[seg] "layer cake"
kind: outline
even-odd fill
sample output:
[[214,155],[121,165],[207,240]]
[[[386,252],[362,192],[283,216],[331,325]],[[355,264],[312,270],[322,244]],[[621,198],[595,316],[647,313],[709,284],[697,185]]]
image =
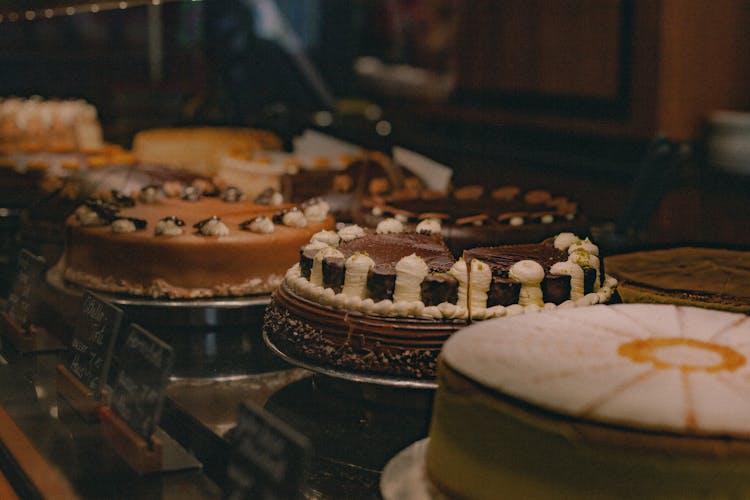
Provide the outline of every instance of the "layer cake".
[[379,193],[372,193],[362,201],[362,206],[355,213],[354,222],[367,227],[374,227],[385,218],[394,217],[413,229],[420,221],[429,218],[440,218],[443,227],[442,233],[449,247],[456,253],[468,248],[485,245],[527,243],[535,242],[562,232],[588,233],[588,221],[579,209],[577,203],[562,196],[554,196],[546,190],[534,190],[524,191],[515,186],[506,186],[490,189],[477,185],[466,186],[443,192],[437,192],[424,189],[415,177],[404,179],[405,188]]
[[567,232],[534,245],[479,248],[467,251],[458,260],[453,256],[439,233],[439,222],[431,221],[420,226],[420,232],[402,232],[400,223],[392,219],[380,224],[377,232],[368,232],[356,225],[316,234],[300,251],[299,263],[290,268],[267,309],[264,330],[270,341],[292,355],[324,365],[367,372],[375,372],[421,378],[434,378],[437,355],[445,339],[471,321],[608,302],[617,283],[602,272],[596,245]]

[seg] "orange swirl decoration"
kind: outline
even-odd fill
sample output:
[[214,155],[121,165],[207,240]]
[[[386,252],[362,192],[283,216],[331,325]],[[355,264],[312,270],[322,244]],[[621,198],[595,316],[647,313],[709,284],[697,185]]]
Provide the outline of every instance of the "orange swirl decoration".
[[[618,354],[629,358],[638,363],[645,363],[650,362],[658,369],[668,369],[677,368],[684,372],[704,371],[709,372],[716,372],[724,370],[732,372],[746,364],[746,357],[730,347],[688,338],[658,338],[639,339],[620,345],[618,349]],[[706,359],[707,363],[673,363],[666,359],[664,350],[675,347],[685,347],[705,351],[697,354],[710,355]],[[720,358],[720,362],[714,362],[716,355]],[[662,357],[659,356],[661,350]]]

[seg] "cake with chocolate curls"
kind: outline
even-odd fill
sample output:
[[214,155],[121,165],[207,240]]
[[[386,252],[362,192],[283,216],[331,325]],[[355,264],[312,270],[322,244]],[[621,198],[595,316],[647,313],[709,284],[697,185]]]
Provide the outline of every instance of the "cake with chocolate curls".
[[379,222],[390,217],[395,217],[412,229],[422,220],[433,218],[439,219],[443,227],[442,233],[447,245],[455,254],[475,246],[500,244],[532,243],[562,232],[588,233],[588,223],[575,202],[563,196],[554,196],[547,190],[532,190],[524,191],[515,186],[501,186],[493,189],[478,185],[468,185],[446,192],[437,192],[423,189],[419,182],[409,182],[407,178],[402,189],[372,195],[363,200],[360,209],[355,212],[354,221],[366,227],[376,227]]
[[355,225],[317,233],[300,250],[299,262],[290,268],[266,311],[264,331],[269,342],[294,357],[322,365],[357,371],[427,379],[434,377],[437,356],[445,339],[472,321],[609,302],[616,286],[616,280],[604,274],[597,246],[587,239],[582,240],[572,233],[564,233],[535,244],[482,247],[464,251],[459,259],[451,252],[439,230],[440,224],[433,220],[421,222],[414,232],[404,232],[402,223],[394,219],[386,219],[372,232]]

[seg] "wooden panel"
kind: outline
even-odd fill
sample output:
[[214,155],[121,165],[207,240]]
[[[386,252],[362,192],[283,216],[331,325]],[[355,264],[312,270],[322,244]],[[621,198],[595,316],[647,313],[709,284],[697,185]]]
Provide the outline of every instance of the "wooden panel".
[[18,497],[10,484],[5,476],[0,472],[0,499],[7,500],[17,500]]
[[460,45],[458,67],[459,86],[464,89],[476,89],[579,97],[616,98],[619,90],[621,61],[622,0],[473,0],[464,2],[459,40]]
[[660,60],[658,111],[659,129],[674,137],[689,138],[698,136],[704,118],[714,109],[748,109],[750,105],[750,3],[745,0],[662,0],[662,23],[660,44],[664,55]]
[[30,440],[20,429],[2,406],[0,406],[0,445],[6,449],[39,493],[42,498],[74,500],[79,498],[73,491],[72,487],[65,477],[58,469],[50,464],[34,447]]

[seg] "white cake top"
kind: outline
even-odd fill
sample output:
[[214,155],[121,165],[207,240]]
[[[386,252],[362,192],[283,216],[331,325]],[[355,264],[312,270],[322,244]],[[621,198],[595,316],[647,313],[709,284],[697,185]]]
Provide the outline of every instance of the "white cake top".
[[750,316],[705,309],[667,305],[620,304],[612,306],[599,305],[580,309],[559,309],[538,314],[504,318],[476,323],[453,335],[445,344],[442,353],[445,362],[457,371],[487,387],[554,412],[584,419],[645,429],[664,430],[689,434],[750,436]]

